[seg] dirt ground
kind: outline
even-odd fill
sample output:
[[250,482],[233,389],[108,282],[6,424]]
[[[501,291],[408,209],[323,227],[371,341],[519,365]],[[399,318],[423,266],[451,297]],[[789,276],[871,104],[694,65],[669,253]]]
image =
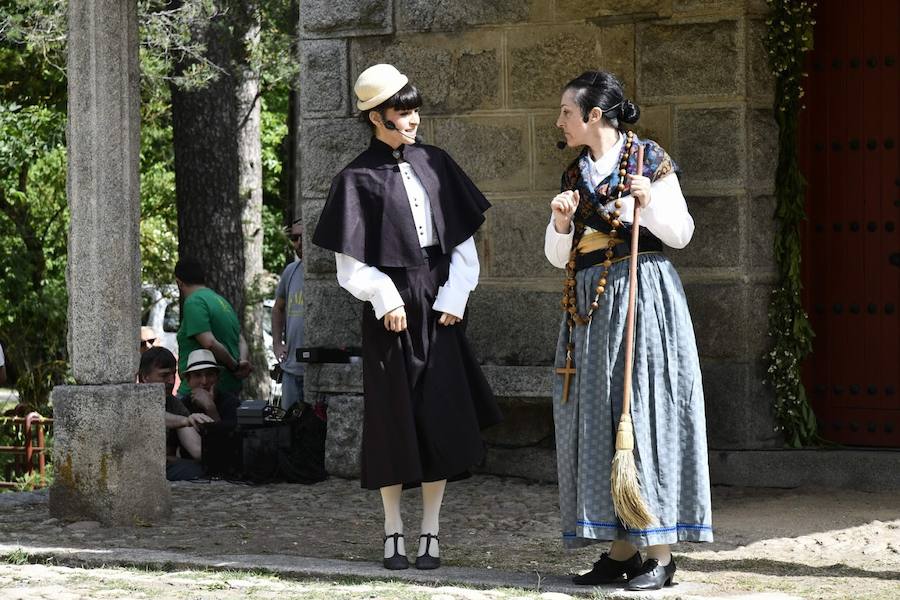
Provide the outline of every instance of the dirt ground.
[[[895,492],[870,493],[847,490],[716,488],[713,492],[715,543],[676,545],[677,580],[705,583],[713,593],[778,592],[799,598],[893,600],[900,597],[900,496]],[[168,522],[131,527],[104,528],[93,522],[63,523],[49,516],[46,494],[0,494],[0,538],[7,544],[98,549],[114,547],[176,551],[197,556],[231,554],[275,554],[378,562],[381,544],[380,498],[377,493],[361,490],[356,482],[334,478],[312,486],[284,484],[249,486],[218,481],[172,484],[173,515]],[[557,489],[552,485],[530,483],[519,479],[478,476],[448,486],[442,513],[441,548],[445,564],[513,571],[564,574],[586,570],[605,546],[565,552],[559,539]],[[405,493],[404,510],[407,540],[415,540],[420,516],[418,490]]]

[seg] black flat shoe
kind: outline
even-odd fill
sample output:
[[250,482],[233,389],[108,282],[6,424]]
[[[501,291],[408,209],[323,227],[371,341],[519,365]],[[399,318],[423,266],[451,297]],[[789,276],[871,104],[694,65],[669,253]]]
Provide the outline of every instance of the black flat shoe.
[[639,552],[637,552],[630,558],[623,561],[612,560],[607,553],[603,553],[598,561],[595,562],[591,571],[581,575],[577,575],[572,578],[573,583],[577,585],[596,585],[612,583],[621,581],[622,577],[629,578],[638,573],[643,565]]
[[388,536],[384,536],[383,541],[384,542],[393,537],[394,545],[394,554],[390,557],[383,558],[383,567],[390,570],[401,570],[409,568],[409,562],[406,555],[399,553],[398,546],[399,539],[405,536],[401,533],[395,533]]
[[425,552],[416,558],[415,565],[416,568],[422,570],[430,570],[440,568],[440,558],[432,556],[429,553],[430,543],[432,539],[436,542],[440,542],[437,535],[429,534],[421,534],[420,540],[423,536],[426,540]]
[[664,586],[670,586],[673,582],[673,578],[676,567],[673,555],[668,564],[660,567],[658,559],[647,559],[641,568],[639,573],[629,579],[625,590],[634,591],[659,590]]

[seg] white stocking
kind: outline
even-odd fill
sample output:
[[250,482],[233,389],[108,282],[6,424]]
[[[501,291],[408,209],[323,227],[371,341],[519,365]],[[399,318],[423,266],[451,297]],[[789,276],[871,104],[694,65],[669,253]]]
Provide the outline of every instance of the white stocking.
[[[397,532],[403,533],[403,524],[400,509],[400,504],[402,489],[402,484],[397,484],[380,488],[382,499],[385,519],[384,522],[384,531],[385,535],[390,535]],[[385,541],[384,548],[384,557],[392,557],[394,553],[394,540],[392,538]],[[405,546],[403,538],[399,538],[397,546],[398,553],[406,555]]]
[[[446,484],[446,480],[422,483],[422,492],[423,508],[420,534],[424,534],[429,533],[437,536],[439,532],[439,520],[444,491]],[[438,557],[439,553],[437,540],[432,539],[428,547],[429,554],[434,557]],[[420,537],[419,542],[418,556],[425,554],[426,544],[425,538]]]
[[670,546],[666,544],[659,545],[655,545],[647,547],[647,558],[653,558],[658,560],[660,566],[668,565],[671,559],[671,555]]

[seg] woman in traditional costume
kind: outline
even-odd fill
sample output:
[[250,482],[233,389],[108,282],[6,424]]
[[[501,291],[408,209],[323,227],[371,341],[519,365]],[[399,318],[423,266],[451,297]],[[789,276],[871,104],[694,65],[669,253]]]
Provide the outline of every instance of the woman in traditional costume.
[[441,149],[416,141],[421,95],[394,66],[379,63],[363,71],[354,87],[362,117],[374,133],[369,146],[334,178],[312,242],[335,253],[338,283],[365,304],[362,317],[364,416],[360,482],[365,489],[380,489],[384,510],[384,568],[407,569],[400,501],[402,488],[422,486],[423,509],[416,568],[433,569],[440,565],[438,538],[440,509],[446,482],[467,476],[469,468],[483,461],[485,447],[479,430],[500,420],[500,411],[468,344],[464,328],[467,299],[478,282],[479,266],[473,235],[482,223],[489,203],[451,157]]
[[[637,122],[640,110],[624,97],[621,83],[609,72],[587,71],[565,86],[557,123],[569,147],[584,147],[578,158],[562,173],[561,192],[551,202],[552,215],[545,234],[545,255],[555,267],[566,269],[562,319],[555,362],[559,376],[554,388],[554,407],[563,544],[570,549],[609,540],[613,543],[587,573],[574,577],[575,584],[592,585],[619,582],[625,576],[629,590],[657,589],[671,583],[676,566],[668,545],[685,541],[712,541],[711,512],[703,392],[694,332],[682,284],[671,262],[662,253],[663,245],[681,249],[690,241],[695,227],[680,189],[675,162],[656,142],[640,139],[620,124]],[[635,443],[634,453],[642,496],[657,522],[645,530],[626,527],[616,515],[611,495],[610,470],[622,405],[630,244],[635,200],[641,205],[632,409]],[[643,148],[642,171],[637,174],[638,148]]]

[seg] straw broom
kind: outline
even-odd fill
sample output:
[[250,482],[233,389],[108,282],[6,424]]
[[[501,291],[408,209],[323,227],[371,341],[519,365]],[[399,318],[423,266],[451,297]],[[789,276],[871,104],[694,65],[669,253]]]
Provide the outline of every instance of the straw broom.
[[[639,202],[635,198],[633,216],[629,278],[629,297],[626,324],[626,346],[623,401],[621,415],[616,435],[615,452],[611,466],[611,491],[615,512],[627,528],[646,529],[657,521],[650,512],[641,495],[633,451],[634,447],[634,438],[633,427],[630,411],[634,346],[634,325],[636,306],[638,243],[640,208]],[[643,146],[638,146],[637,173],[642,174],[643,158]]]

